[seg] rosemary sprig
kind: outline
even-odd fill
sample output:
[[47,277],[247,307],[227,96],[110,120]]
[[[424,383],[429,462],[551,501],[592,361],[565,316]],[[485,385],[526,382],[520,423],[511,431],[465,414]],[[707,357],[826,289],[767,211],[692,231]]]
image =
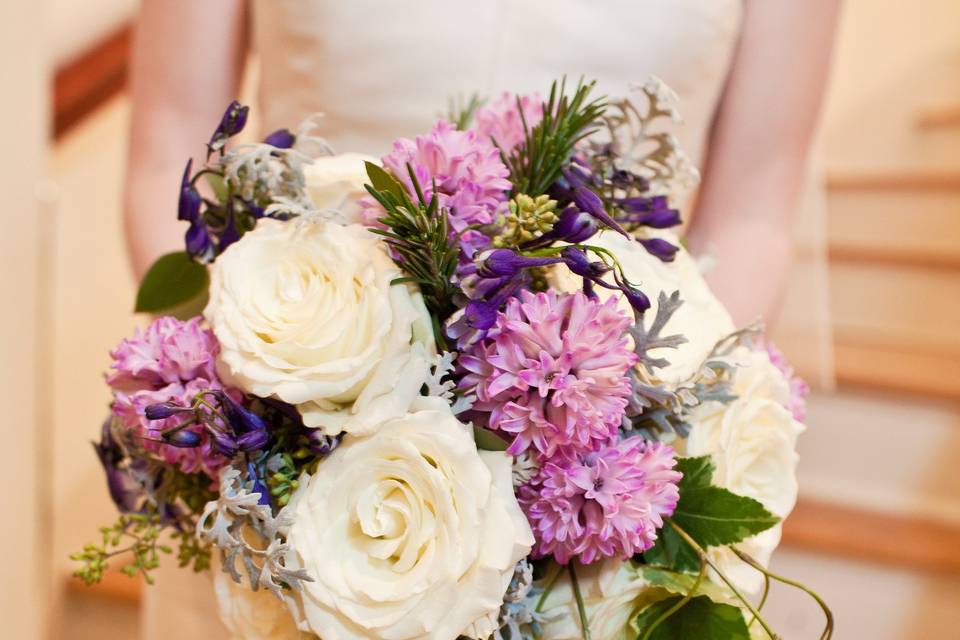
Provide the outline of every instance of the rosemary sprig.
[[552,84],[548,101],[544,104],[543,117],[540,123],[530,128],[517,101],[525,132],[525,142],[517,147],[509,156],[502,154],[505,163],[509,170],[514,194],[521,193],[534,197],[544,194],[560,178],[563,167],[568,163],[577,143],[594,132],[599,125],[606,107],[605,98],[590,100],[589,96],[596,82],[585,83],[581,80],[572,96],[566,96],[566,78],[562,78],[558,87],[557,81]]
[[394,260],[408,275],[394,282],[414,282],[419,285],[426,305],[436,320],[441,323],[456,310],[453,300],[458,291],[453,281],[458,259],[458,247],[452,239],[447,211],[440,208],[435,192],[428,202],[409,164],[408,171],[419,201],[415,204],[399,182],[382,168],[368,162],[366,169],[373,185],[365,185],[368,191],[386,211],[379,220],[386,229],[371,228],[371,231],[382,236],[394,252]]
[[474,115],[479,108],[484,105],[485,100],[473,92],[465,102],[462,95],[455,98],[451,98],[448,102],[447,120],[455,125],[457,129],[463,131],[470,127],[472,123]]

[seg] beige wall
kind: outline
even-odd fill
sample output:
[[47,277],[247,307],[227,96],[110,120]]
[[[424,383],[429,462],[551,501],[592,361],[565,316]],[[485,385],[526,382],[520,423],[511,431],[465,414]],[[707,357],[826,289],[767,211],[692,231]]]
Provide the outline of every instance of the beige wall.
[[0,323],[0,403],[4,406],[0,437],[3,447],[3,488],[0,494],[3,524],[0,528],[0,547],[4,554],[0,596],[0,618],[4,637],[31,640],[39,638],[43,624],[42,603],[46,601],[46,568],[40,553],[48,539],[46,475],[49,458],[37,452],[48,426],[40,421],[45,412],[39,404],[51,401],[43,384],[45,342],[48,319],[45,304],[47,290],[42,278],[46,256],[41,253],[41,236],[49,231],[37,196],[45,170],[46,101],[42,44],[34,37],[42,28],[42,3],[3,2],[0,6],[0,75],[9,91],[0,104],[0,125],[4,150],[0,157],[0,185],[5,201],[0,211],[0,251],[4,276],[0,281],[0,300],[5,301]]

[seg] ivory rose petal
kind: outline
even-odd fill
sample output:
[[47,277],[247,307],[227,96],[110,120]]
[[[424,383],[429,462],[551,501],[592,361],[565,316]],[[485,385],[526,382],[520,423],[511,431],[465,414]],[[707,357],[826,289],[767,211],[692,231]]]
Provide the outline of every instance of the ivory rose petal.
[[376,410],[376,421],[404,413],[419,391],[419,385],[408,384],[396,391],[383,380],[401,369],[412,379],[425,378],[429,369],[425,353],[433,349],[428,317],[419,292],[408,284],[390,284],[400,273],[376,237],[360,225],[343,226],[329,222],[282,222],[266,219],[232,245],[211,266],[210,299],[204,314],[219,342],[218,373],[236,387],[259,397],[273,397],[299,407],[306,426],[322,428],[328,435],[365,428],[372,423],[365,411]]
[[462,635],[481,637],[490,630],[512,576],[514,565],[531,550],[533,535],[512,493],[511,460],[506,453],[478,452],[469,429],[454,417],[445,401],[431,398],[418,401],[413,412],[381,424],[366,437],[347,436],[311,477],[304,474],[289,506],[293,519],[287,539],[293,551],[287,563],[306,569],[315,581],[304,583],[302,596],[305,619],[311,630],[325,640],[380,638],[387,640],[426,639],[447,640]]

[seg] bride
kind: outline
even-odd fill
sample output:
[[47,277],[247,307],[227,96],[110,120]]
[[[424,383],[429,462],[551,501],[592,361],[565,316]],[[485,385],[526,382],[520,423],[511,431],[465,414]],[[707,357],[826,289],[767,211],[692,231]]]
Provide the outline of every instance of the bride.
[[[314,112],[324,112],[319,133],[338,150],[381,155],[395,138],[425,132],[451,96],[484,93],[545,91],[557,76],[596,78],[601,93],[624,96],[630,84],[658,75],[678,94],[685,123],[674,132],[705,178],[685,210],[687,242],[694,254],[711,255],[710,285],[740,325],[774,316],[790,266],[793,222],[803,183],[807,156],[826,79],[838,0],[542,0],[466,2],[462,0],[375,1],[371,0],[143,0],[132,71],[133,119],[126,193],[126,236],[138,277],[158,255],[181,247],[183,230],[176,222],[171,203],[186,158],[202,154],[202,144],[227,103],[236,96],[248,51],[256,51],[259,61],[258,106],[264,131],[292,126]],[[224,637],[225,631],[210,629],[216,618],[210,585],[172,569],[160,575],[157,586],[148,590],[144,631],[147,638]]]

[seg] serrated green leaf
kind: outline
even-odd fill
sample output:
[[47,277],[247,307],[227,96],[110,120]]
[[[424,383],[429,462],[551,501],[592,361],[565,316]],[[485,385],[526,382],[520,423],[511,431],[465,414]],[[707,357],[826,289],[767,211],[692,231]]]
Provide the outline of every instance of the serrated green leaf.
[[402,185],[389,173],[379,166],[369,161],[365,161],[365,168],[372,185],[377,191],[389,193],[396,197],[401,203],[406,196],[406,193]]
[[[706,596],[697,596],[688,601],[678,610],[657,626],[649,636],[650,640],[672,640],[689,638],[699,640],[750,640],[750,634],[741,610],[734,606],[714,602]],[[649,628],[668,610],[681,600],[683,596],[675,596],[655,603],[645,608],[631,622],[639,637],[643,637]]]
[[663,567],[679,572],[697,573],[699,569],[699,560],[695,550],[686,543],[670,526],[666,525],[658,533],[658,537],[654,546],[644,552],[643,556],[646,563]]
[[478,449],[488,451],[505,451],[508,447],[508,443],[491,431],[482,427],[474,425],[473,429],[476,445]]
[[194,261],[184,252],[173,252],[160,257],[150,268],[142,281],[137,295],[135,312],[159,313],[170,310],[190,302],[205,294],[209,285],[209,275],[205,266]]
[[676,467],[684,476],[678,484],[680,499],[672,517],[675,522],[695,540],[704,547],[732,544],[770,528],[781,520],[772,514],[757,500],[737,495],[726,489],[711,484],[715,467],[709,456],[679,459]]

